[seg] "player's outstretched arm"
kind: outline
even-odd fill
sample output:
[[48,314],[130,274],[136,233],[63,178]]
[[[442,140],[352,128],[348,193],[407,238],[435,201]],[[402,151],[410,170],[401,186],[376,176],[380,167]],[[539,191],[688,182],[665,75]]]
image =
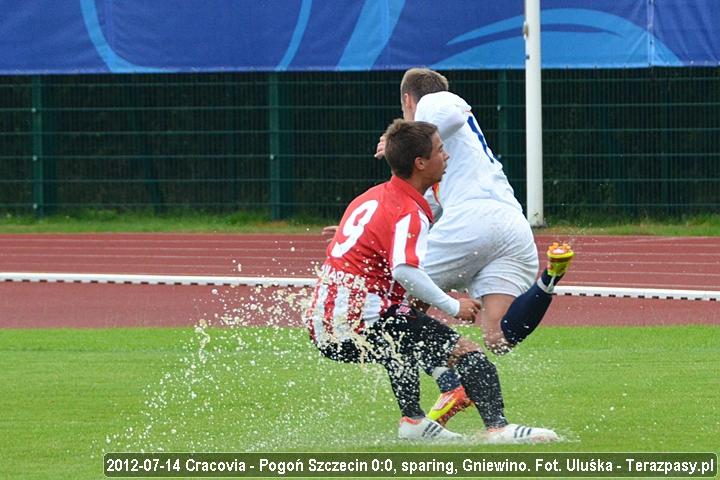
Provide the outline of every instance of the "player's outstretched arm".
[[339,227],[338,225],[331,225],[329,226],[325,226],[322,231],[321,233],[323,237],[328,237],[332,238],[335,234]]
[[475,316],[480,311],[480,303],[474,300],[465,298],[459,300],[451,297],[440,289],[422,269],[405,264],[401,264],[394,267],[392,272],[394,277],[406,290],[409,294],[424,302],[434,306],[452,316],[468,322],[474,322]]

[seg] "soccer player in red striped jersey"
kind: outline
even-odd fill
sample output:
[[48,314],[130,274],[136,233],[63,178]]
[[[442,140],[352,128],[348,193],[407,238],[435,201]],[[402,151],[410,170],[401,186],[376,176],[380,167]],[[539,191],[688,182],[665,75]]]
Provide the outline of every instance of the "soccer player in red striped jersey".
[[[488,145],[469,104],[459,96],[450,92],[447,79],[437,72],[424,68],[412,68],[405,73],[400,86],[401,102],[404,119],[426,121],[435,125],[452,158],[440,184],[426,192],[425,197],[433,203],[433,212],[440,217],[428,236],[428,251],[425,267],[430,278],[443,290],[467,291],[471,297],[481,300],[483,304],[479,317],[485,345],[496,354],[506,353],[533,332],[540,323],[552,300],[553,288],[565,273],[574,254],[568,245],[552,244],[548,251],[548,266],[535,282],[538,260],[532,231],[503,171],[503,167]],[[458,411],[470,405],[459,379],[451,369],[437,368],[432,373],[443,393],[428,415],[443,425]],[[517,435],[511,439],[532,440],[533,433]],[[383,156],[382,136],[376,152],[378,158]]]
[[460,437],[426,417],[420,406],[419,370],[453,366],[460,374],[462,384],[479,411],[488,428],[503,429],[508,426],[496,368],[474,343],[462,337],[450,327],[411,307],[407,302],[408,294],[465,321],[473,321],[480,307],[477,299],[453,299],[435,285],[422,268],[432,213],[422,194],[442,177],[448,159],[435,126],[428,123],[396,120],[385,133],[385,156],[394,174],[389,181],[370,189],[350,203],[327,250],[327,259],[323,265],[309,306],[303,315],[313,342],[326,357],[343,362],[375,362],[385,367],[402,414],[398,436],[407,439],[450,439]]

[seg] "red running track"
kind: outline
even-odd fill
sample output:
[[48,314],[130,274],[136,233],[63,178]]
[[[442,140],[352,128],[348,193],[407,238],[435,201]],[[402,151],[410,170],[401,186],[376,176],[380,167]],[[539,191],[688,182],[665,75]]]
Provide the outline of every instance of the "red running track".
[[[324,259],[325,241],[317,235],[140,234],[43,234],[39,235],[0,235],[0,272],[25,272],[249,276],[313,276],[314,268]],[[253,293],[250,288],[219,288],[216,295],[210,286],[70,284],[5,282],[1,285],[0,327],[91,327],[193,325],[203,318],[216,323],[216,317],[225,314],[249,317],[252,324],[274,323],[278,324],[297,323],[297,305],[292,306],[274,291],[265,290]],[[720,237],[575,236],[570,238],[577,254],[570,271],[563,280],[564,285],[720,290]],[[720,324],[720,306],[718,302],[570,297],[556,297],[544,322],[556,325],[632,325],[702,323]],[[540,234],[536,240],[543,250],[555,237]]]

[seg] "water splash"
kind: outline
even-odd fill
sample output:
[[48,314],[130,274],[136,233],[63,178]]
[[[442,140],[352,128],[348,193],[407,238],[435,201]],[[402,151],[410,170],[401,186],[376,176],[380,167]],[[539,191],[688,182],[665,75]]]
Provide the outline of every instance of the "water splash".
[[[290,328],[300,326],[300,311],[308,295],[308,290],[265,287],[242,288],[228,287],[209,290],[210,303],[220,307],[220,313],[204,316],[194,326],[192,336],[181,344],[179,351],[168,355],[162,376],[156,382],[143,388],[143,406],[123,431],[106,435],[103,451],[253,451],[342,448],[386,443],[391,437],[348,432],[347,423],[362,423],[362,415],[355,411],[345,414],[358,399],[384,399],[388,407],[373,413],[389,416],[388,431],[393,435],[396,412],[384,371],[376,365],[363,366],[359,375],[357,365],[341,365],[323,358],[311,344],[304,329]],[[349,372],[353,382],[346,382]],[[344,431],[346,435],[338,436],[337,431]]]

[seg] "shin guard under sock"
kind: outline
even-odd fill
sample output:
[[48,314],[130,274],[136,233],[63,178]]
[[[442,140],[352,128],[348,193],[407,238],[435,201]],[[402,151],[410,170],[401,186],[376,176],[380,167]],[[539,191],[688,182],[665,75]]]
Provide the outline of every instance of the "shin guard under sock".
[[433,377],[442,393],[451,391],[461,386],[461,380],[455,371],[446,367],[437,367],[433,368],[428,368],[424,370]]
[[499,379],[495,365],[482,353],[478,351],[472,351],[461,356],[455,367],[460,375],[463,386],[468,396],[475,404],[487,428],[495,428],[502,427],[508,424],[504,416],[504,404]]

